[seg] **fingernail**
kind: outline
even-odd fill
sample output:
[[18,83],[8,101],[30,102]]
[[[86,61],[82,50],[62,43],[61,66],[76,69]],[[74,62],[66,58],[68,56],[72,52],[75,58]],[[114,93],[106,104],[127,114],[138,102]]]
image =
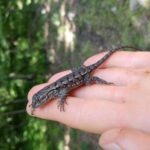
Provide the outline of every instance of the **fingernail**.
[[120,144],[119,146],[116,141],[117,141],[118,136],[120,132],[120,129],[113,129],[109,131],[108,131],[103,134],[102,135],[100,139],[100,144],[102,147],[103,148],[106,150],[121,150]]
[[106,150],[121,150],[120,146],[119,146],[115,143],[108,143],[110,144],[103,145],[103,148]]

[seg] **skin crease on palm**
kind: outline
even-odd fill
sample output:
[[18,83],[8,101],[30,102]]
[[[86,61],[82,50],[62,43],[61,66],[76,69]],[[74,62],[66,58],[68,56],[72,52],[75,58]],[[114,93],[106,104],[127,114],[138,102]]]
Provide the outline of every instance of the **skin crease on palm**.
[[[150,143],[150,118],[149,120],[150,112],[150,52],[132,52],[118,51],[111,56],[105,63],[96,70],[91,74],[101,78],[109,82],[113,82],[113,85],[101,85],[93,84],[88,86],[84,86],[77,89],[72,92],[67,98],[67,105],[65,105],[65,112],[60,112],[57,106],[58,101],[56,100],[51,101],[42,106],[34,110],[34,116],[45,119],[58,121],[67,125],[74,128],[83,130],[89,132],[100,134],[104,133],[104,137],[102,134],[102,139],[105,139],[99,142],[104,144],[106,140],[105,133],[109,135],[109,130],[118,130],[123,127],[127,132],[129,127],[132,134],[131,129],[135,129],[132,131],[140,132],[148,134]],[[28,106],[31,104],[32,96],[38,91],[47,85],[53,82],[63,76],[69,73],[71,71],[65,71],[60,73],[56,74],[46,83],[41,84],[36,86],[32,88],[28,94],[27,112],[31,115],[31,108]],[[84,64],[89,65],[95,62],[105,55],[105,53],[100,53],[89,58]]]

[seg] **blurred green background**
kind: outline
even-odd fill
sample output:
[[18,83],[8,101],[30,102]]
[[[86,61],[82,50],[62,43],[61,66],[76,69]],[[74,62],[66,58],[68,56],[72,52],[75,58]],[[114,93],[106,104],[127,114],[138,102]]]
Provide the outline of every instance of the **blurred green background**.
[[94,54],[99,52],[104,49],[110,48],[117,45],[133,45],[145,49],[150,49],[150,13],[149,8],[146,8],[136,2],[136,0],[110,0],[108,1],[104,0],[98,1],[100,0],[1,0],[0,3],[0,149],[5,150],[70,150],[96,150],[100,148],[97,143],[98,139],[98,135],[94,135],[69,128],[64,125],[51,121],[46,121],[38,118],[34,118],[28,115],[25,110],[27,101],[27,92],[35,85],[44,82],[54,73],[80,65],[85,59]]

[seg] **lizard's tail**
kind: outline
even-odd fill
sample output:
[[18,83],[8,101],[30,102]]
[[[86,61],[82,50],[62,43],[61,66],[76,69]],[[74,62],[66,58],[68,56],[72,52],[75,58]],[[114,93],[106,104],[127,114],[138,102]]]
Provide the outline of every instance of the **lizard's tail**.
[[107,54],[105,55],[98,61],[94,64],[88,66],[89,70],[91,71],[95,69],[102,64],[115,52],[121,49],[126,49],[127,48],[137,50],[137,49],[140,50],[138,48],[131,46],[122,46],[109,50]]

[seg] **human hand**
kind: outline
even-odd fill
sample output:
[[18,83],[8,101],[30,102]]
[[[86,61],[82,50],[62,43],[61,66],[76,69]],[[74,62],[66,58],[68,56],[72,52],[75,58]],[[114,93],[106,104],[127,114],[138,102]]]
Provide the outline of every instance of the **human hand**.
[[134,129],[130,129],[124,128],[120,129],[116,128],[115,129],[111,129],[107,131],[102,134],[99,141],[99,145],[105,149],[106,150],[150,150],[150,135],[149,133]]
[[[49,102],[45,105],[38,108],[34,111],[34,116],[46,119],[58,121],[72,127],[94,133],[101,133],[109,129],[116,128],[133,128],[141,130],[141,131],[150,132],[150,120],[148,119],[150,114],[150,75],[150,52],[128,52],[120,51],[115,53],[99,68],[103,69],[97,69],[93,74],[109,82],[113,82],[115,85],[98,85],[94,84],[89,86],[86,86],[79,88],[73,92],[71,94],[67,99],[68,105],[65,105],[65,112],[60,112],[57,108],[57,101],[55,100]],[[32,88],[28,95],[29,103],[30,105],[33,94],[50,83],[63,76],[69,72],[67,71],[55,75],[50,79],[49,83],[45,83]],[[93,63],[100,59],[105,53],[101,53],[92,57],[87,60],[85,64],[88,65]],[[31,111],[29,107],[27,107],[27,112],[30,113]]]

